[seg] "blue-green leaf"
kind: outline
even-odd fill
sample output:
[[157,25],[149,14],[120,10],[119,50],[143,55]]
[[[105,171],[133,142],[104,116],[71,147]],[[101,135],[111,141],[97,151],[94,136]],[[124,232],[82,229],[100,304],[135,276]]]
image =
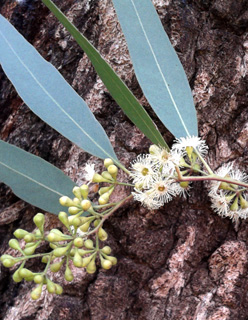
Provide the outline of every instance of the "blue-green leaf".
[[177,137],[189,136],[198,134],[196,113],[191,92],[186,75],[180,62],[165,32],[151,0],[113,0],[114,5],[123,31],[126,39],[136,75],[142,89],[150,104],[160,119],[171,132]]
[[75,185],[76,184],[60,170],[44,160],[10,144],[0,140],[0,181],[9,186],[18,197],[29,203],[46,211],[56,214],[65,209],[59,203],[59,198],[64,195],[72,197],[72,190]]
[[84,101],[64,79],[61,75],[52,65],[42,58],[32,45],[29,44],[5,18],[0,15],[0,62],[6,74],[15,87],[20,96],[33,112],[67,138],[88,152],[100,158],[111,158],[118,163],[116,156],[105,132],[92,113]]

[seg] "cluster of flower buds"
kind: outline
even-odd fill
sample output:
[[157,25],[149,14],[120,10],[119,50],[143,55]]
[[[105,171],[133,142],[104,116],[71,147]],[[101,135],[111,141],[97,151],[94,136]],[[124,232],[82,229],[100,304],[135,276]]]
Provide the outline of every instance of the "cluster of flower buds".
[[[22,256],[16,257],[9,255],[2,255],[0,260],[4,266],[9,268],[14,266],[16,264],[20,264],[20,265],[13,275],[13,280],[16,282],[20,282],[23,280],[29,281],[33,281],[38,285],[31,293],[31,298],[35,300],[41,296],[43,286],[45,285],[47,289],[50,293],[62,294],[63,290],[61,286],[51,281],[45,272],[35,273],[26,268],[25,269],[25,264],[28,259],[33,258],[38,256],[42,256],[42,254],[34,254],[37,248],[41,242],[45,240],[44,228],[45,216],[41,213],[37,213],[33,219],[34,222],[37,228],[33,233],[28,232],[22,229],[18,229],[14,232],[14,236],[18,239],[11,239],[9,242],[9,246],[14,249],[20,252]],[[24,240],[25,245],[23,249],[18,240]]]
[[[53,282],[47,275],[48,271],[57,272],[63,269],[64,273],[64,277],[68,282],[74,279],[70,266],[72,264],[78,268],[85,268],[87,272],[91,274],[96,271],[96,264],[98,260],[102,268],[107,270],[117,263],[117,259],[111,255],[111,248],[108,246],[100,246],[98,242],[107,240],[108,235],[102,226],[105,219],[105,213],[109,213],[109,208],[106,212],[101,209],[102,206],[99,201],[100,212],[95,211],[96,208],[88,198],[89,190],[88,184],[80,187],[74,187],[73,192],[74,196],[73,200],[66,196],[61,197],[59,201],[61,205],[68,207],[68,213],[64,212],[60,212],[58,217],[66,229],[66,234],[58,229],[53,229],[46,235],[44,231],[45,216],[39,212],[33,219],[37,229],[31,233],[19,228],[13,233],[17,239],[10,239],[9,246],[14,249],[18,250],[21,256],[15,257],[8,255],[3,255],[0,260],[4,266],[9,268],[19,263],[20,265],[13,275],[13,280],[17,282],[24,280],[36,282],[37,286],[31,293],[31,298],[35,300],[40,298],[44,285],[49,293],[62,294],[63,290],[61,286]],[[41,257],[46,266],[43,272],[35,273],[25,268],[25,264],[28,259]],[[115,181],[117,173],[112,166],[111,173],[104,174],[105,178],[100,175],[95,174],[94,180],[99,181],[101,176],[101,182],[107,182],[111,179]],[[52,250],[48,253],[42,253],[35,254],[35,251],[43,241],[47,241]],[[108,194],[108,190],[102,188],[98,191],[103,195]],[[18,242],[24,240],[25,246]],[[93,240],[95,237],[95,245]]]

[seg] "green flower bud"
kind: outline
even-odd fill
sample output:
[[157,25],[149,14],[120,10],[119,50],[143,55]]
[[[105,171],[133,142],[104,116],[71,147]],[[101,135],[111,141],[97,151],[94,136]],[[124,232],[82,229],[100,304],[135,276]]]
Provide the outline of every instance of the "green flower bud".
[[35,215],[33,219],[33,220],[35,224],[39,229],[43,231],[44,221],[45,223],[45,218],[44,214],[40,213],[39,213]]
[[95,220],[94,223],[94,227],[97,227],[101,221],[102,220]]
[[193,151],[194,150],[192,146],[187,146],[186,149],[187,154],[190,160],[192,159],[192,155]]
[[18,229],[14,232],[14,236],[19,239],[22,239],[26,236],[24,235],[30,234],[28,232],[22,229]]
[[47,285],[47,289],[49,293],[55,293],[56,292],[56,288],[55,283],[53,283],[50,279],[46,277]]
[[104,205],[108,203],[109,199],[109,197],[108,193],[105,193],[99,197],[98,201],[100,205]]
[[103,241],[107,240],[108,236],[107,232],[102,228],[100,227],[98,231],[98,236],[101,241]]
[[58,285],[60,284],[55,284],[55,292],[57,295],[61,295],[63,293],[63,289],[62,286]]
[[93,249],[94,248],[94,244],[92,240],[91,239],[87,239],[84,244],[84,246],[88,249]]
[[98,193],[100,196],[109,191],[111,187],[112,186],[108,187],[103,187],[99,189]]
[[219,186],[219,189],[228,190],[230,190],[230,184],[225,182],[221,182]]
[[118,170],[117,166],[113,165],[110,165],[107,169],[108,171],[115,180],[118,172]]
[[91,220],[92,217],[80,217],[81,222],[81,226],[82,225],[90,220]]
[[34,273],[29,270],[25,268],[23,268],[19,271],[19,275],[26,280],[27,279],[33,279],[34,277]]
[[86,254],[90,253],[90,251],[81,249],[78,249],[78,253],[82,256]]
[[49,259],[49,255],[45,255],[47,256],[43,256],[41,261],[43,262],[41,263],[48,263]]
[[65,271],[65,275],[64,276],[65,280],[67,280],[69,282],[73,281],[74,277],[72,273],[70,268],[68,266]]
[[12,277],[12,278],[14,281],[14,282],[18,283],[22,281],[23,279],[20,274],[19,271],[22,269],[18,268],[14,273]]
[[104,161],[104,166],[107,168],[111,165],[115,164],[114,163],[112,159],[108,158],[107,157]]
[[42,235],[43,231],[42,231],[38,229],[37,229],[34,234],[36,239],[39,239],[43,237],[43,233]]
[[30,243],[35,241],[36,240],[34,235],[30,233],[24,236],[24,240],[26,243]]
[[189,185],[189,181],[183,181],[179,183],[181,184],[180,185],[181,187],[186,189]]
[[240,204],[242,209],[244,209],[248,208],[248,203],[242,196],[241,194],[240,196]]
[[58,229],[51,229],[50,232],[57,234],[61,236],[64,236],[63,232]]
[[74,206],[74,204],[72,200],[68,197],[66,196],[62,196],[59,200],[59,201],[62,206],[71,207],[69,206]]
[[83,258],[82,261],[82,267],[86,267],[90,262],[92,259],[94,255],[93,253],[92,255],[91,255],[88,257]]
[[85,200],[86,199],[87,199],[89,191],[89,189],[88,185],[83,184],[85,185],[80,186],[80,190],[81,194]]
[[110,261],[111,261],[112,265],[116,265],[117,263],[117,259],[115,257],[111,256],[105,256],[106,259]]
[[76,186],[77,187],[74,187],[72,191],[76,198],[77,197],[80,201],[82,199],[81,192],[80,188]]
[[34,282],[37,284],[43,284],[44,282],[44,276],[37,274],[39,275],[35,275],[34,278]]
[[58,246],[53,243],[51,243],[49,244],[50,248],[55,249],[58,247]]
[[96,272],[96,268],[95,259],[94,257],[87,266],[86,268],[86,272],[90,274],[92,274]]
[[58,272],[61,268],[64,262],[64,260],[59,261],[61,262],[56,262],[50,265],[50,270],[55,273],[56,272]]
[[54,233],[54,232],[50,232],[47,237],[47,240],[50,242],[56,242],[63,241],[67,238],[63,235],[64,236]]
[[59,219],[66,227],[68,229],[70,228],[67,214],[64,212],[60,212],[58,216]]
[[75,266],[79,268],[83,267],[83,260],[78,252],[78,250],[76,250],[75,253],[73,260],[74,267]]
[[15,265],[16,262],[17,264],[17,261],[16,260],[12,258],[13,259],[9,258],[7,258],[3,260],[2,263],[6,268],[9,268]]
[[79,217],[75,217],[70,221],[70,225],[72,225],[76,228],[81,225],[81,219]]
[[41,284],[37,286],[31,293],[31,298],[34,300],[36,300],[40,298],[42,292],[42,288],[43,284]]
[[104,259],[101,257],[101,265],[103,269],[107,270],[111,268],[112,266],[112,262],[110,260]]
[[79,229],[83,232],[87,232],[89,228],[92,221],[91,219],[90,221],[89,221],[85,223],[81,226],[80,227]]
[[53,254],[55,255],[53,256],[60,257],[66,255],[67,251],[69,250],[70,244],[65,247],[62,247],[54,249]]
[[4,261],[2,260],[9,259],[15,259],[10,255],[5,254],[3,255],[2,255],[0,259],[2,263]]
[[73,242],[76,247],[82,247],[84,244],[84,242],[82,238],[78,237],[74,239],[74,242]]
[[76,251],[75,248],[72,248],[70,251],[70,256],[74,256]]
[[74,205],[76,206],[80,205],[81,201],[81,200],[75,197],[73,200]]
[[238,197],[236,197],[233,203],[230,207],[230,210],[233,211],[237,211],[239,209],[238,204]]
[[69,206],[68,211],[71,215],[74,215],[81,211],[82,211],[82,209],[75,207],[70,207]]
[[9,246],[14,249],[20,251],[22,251],[21,246],[20,248],[19,242],[15,239],[11,239],[9,242]]
[[109,255],[111,252],[112,251],[110,247],[108,246],[106,246],[102,248],[101,251],[102,252],[107,255]]
[[29,242],[31,243],[27,243],[25,246],[25,250],[27,248],[29,248],[35,245],[37,243],[35,242]]
[[91,201],[87,200],[83,200],[81,203],[82,208],[85,212],[86,211],[91,207]]
[[103,171],[101,175],[104,179],[105,181],[103,182],[114,181],[113,177],[111,175],[108,171]]
[[96,173],[95,173],[92,179],[92,182],[98,183],[103,182],[107,182],[105,178],[102,176]]
[[184,159],[185,158],[181,157],[179,164],[180,167],[184,167],[188,165],[187,164]]

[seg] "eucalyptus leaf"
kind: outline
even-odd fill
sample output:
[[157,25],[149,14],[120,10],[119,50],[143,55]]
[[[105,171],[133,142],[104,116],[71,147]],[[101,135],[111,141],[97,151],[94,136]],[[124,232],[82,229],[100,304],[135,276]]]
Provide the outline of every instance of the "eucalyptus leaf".
[[115,100],[132,122],[154,143],[169,149],[168,145],[166,143],[150,117],[132,93],[105,60],[101,56],[97,50],[91,44],[78,30],[55,5],[51,0],[41,0],[57,18],[70,33],[87,55],[91,61],[96,71],[110,93]]
[[59,72],[38,53],[32,45],[27,42],[24,38],[4,17],[0,15],[0,62],[4,71],[12,83],[23,100],[33,112],[67,138],[88,152],[100,158],[111,158],[117,163],[119,163],[108,138],[105,132],[84,101],[64,79]]
[[136,75],[140,85],[144,93],[150,104],[160,119],[173,135],[180,137],[198,135],[197,120],[193,99],[186,75],[182,66],[164,30],[160,20],[152,3],[150,0],[113,0],[114,5],[123,31],[126,39]]
[[46,211],[56,214],[65,209],[65,208],[60,205],[59,200],[60,197],[66,195],[70,197],[73,195],[72,190],[75,185],[75,183],[60,170],[54,166],[39,157],[33,155],[19,148],[0,140],[0,181],[9,186],[18,197],[29,203]]

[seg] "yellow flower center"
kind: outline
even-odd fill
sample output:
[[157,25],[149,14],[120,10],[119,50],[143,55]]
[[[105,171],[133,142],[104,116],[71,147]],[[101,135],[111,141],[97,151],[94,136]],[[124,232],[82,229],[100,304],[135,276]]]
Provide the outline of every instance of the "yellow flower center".
[[163,192],[165,190],[165,186],[162,185],[158,187],[158,191]]
[[144,168],[144,170],[143,168],[141,172],[143,176],[146,176],[149,172],[150,171],[146,168]]

